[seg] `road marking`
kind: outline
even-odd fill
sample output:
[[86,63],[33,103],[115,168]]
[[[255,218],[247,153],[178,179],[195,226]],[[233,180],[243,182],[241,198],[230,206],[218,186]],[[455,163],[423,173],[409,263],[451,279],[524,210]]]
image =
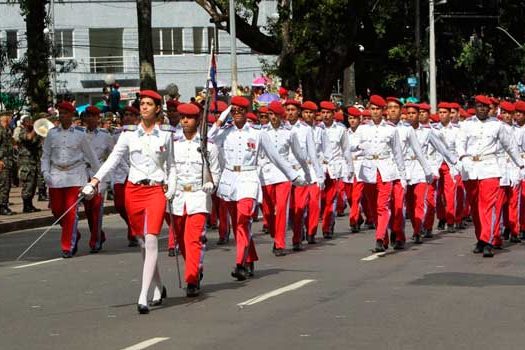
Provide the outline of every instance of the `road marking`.
[[54,259],[46,260],[28,264],[16,266],[15,266],[11,268],[18,269],[29,267],[36,266],[40,265],[45,264],[56,261],[63,260],[63,258],[56,258]]
[[156,344],[167,340],[171,338],[168,337],[156,337],[144,341],[126,348],[122,349],[123,350],[141,350],[147,348]]
[[377,259],[386,255],[386,252],[381,252],[379,253],[375,253],[367,257],[361,259],[361,261],[372,261]]
[[305,279],[275,290],[270,292],[265,293],[243,302],[236,304],[241,307],[252,305],[266,300],[273,297],[280,295],[284,293],[298,289],[310,283],[316,281],[311,279]]

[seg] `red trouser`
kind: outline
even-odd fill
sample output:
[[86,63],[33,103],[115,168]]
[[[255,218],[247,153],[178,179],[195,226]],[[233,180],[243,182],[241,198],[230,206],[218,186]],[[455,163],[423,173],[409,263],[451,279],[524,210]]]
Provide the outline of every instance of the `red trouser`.
[[525,231],[525,181],[521,181],[520,189],[519,204],[519,223],[520,227],[519,230],[521,231]]
[[474,222],[475,226],[476,236],[479,240],[490,244],[494,244],[495,234],[495,228],[497,217],[500,213],[497,212],[497,203],[500,192],[499,189],[499,178],[489,178],[487,179],[465,181],[465,186],[471,207]]
[[455,221],[455,212],[456,190],[457,185],[451,175],[450,170],[447,163],[443,162],[439,170],[440,178],[438,183],[437,194],[437,216],[439,220],[446,220],[448,225],[453,225]]
[[225,200],[219,198],[219,205],[218,209],[219,219],[219,224],[218,228],[219,236],[220,238],[227,239],[229,235],[228,211],[228,209]]
[[186,283],[196,285],[198,284],[200,277],[200,273],[202,269],[205,249],[206,233],[205,227],[207,215],[206,213],[197,213],[189,215],[184,211],[184,215],[182,216],[173,215],[174,221],[174,229],[176,233],[177,241],[180,251],[185,261],[185,279]]
[[[307,211],[307,216],[306,220],[307,226],[307,235],[312,237],[316,235],[319,221],[320,209],[320,200],[321,192],[319,187],[316,183],[311,185],[305,186],[308,192]],[[295,222],[294,225],[295,228]]]
[[462,179],[460,175],[456,175],[455,177],[456,187],[456,199],[455,222],[457,223],[461,223],[464,217],[466,217],[465,212],[466,212],[465,205],[466,200],[465,199],[465,188]]
[[309,203],[309,188],[311,185],[305,186],[292,186],[291,190],[290,201],[290,207],[289,211],[291,216],[291,220],[293,225],[293,230],[292,243],[297,244],[301,243],[303,234],[304,223],[305,219],[305,211],[306,207]]
[[335,218],[334,215],[334,210],[335,202],[339,192],[341,180],[337,179],[332,179],[327,175],[325,182],[325,187],[324,191],[325,197],[323,212],[322,216],[323,220],[322,227],[322,232],[327,233],[332,232]]
[[[63,188],[49,188],[50,207],[55,218],[58,218],[77,201],[80,190],[80,187],[67,187]],[[78,205],[69,211],[60,222],[62,230],[61,239],[61,250],[71,252],[75,246],[79,238],[79,234],[77,228],[77,223],[78,219],[77,215],[78,209]]]
[[383,240],[384,244],[388,244],[389,237],[386,233],[390,217],[390,203],[393,185],[392,182],[383,182],[379,171],[377,171],[377,183],[373,184],[369,183],[365,184],[365,193],[368,202],[374,215],[374,222],[376,225],[376,240]]
[[235,237],[237,249],[236,258],[236,264],[241,265],[257,261],[258,259],[253,239],[251,235],[251,218],[255,205],[255,199],[249,198],[243,198],[238,201],[231,201],[225,202],[228,208]]
[[404,232],[404,223],[405,221],[403,209],[404,209],[404,199],[405,191],[402,186],[400,180],[393,181],[391,203],[391,214],[390,223],[392,232],[396,235],[396,240],[404,242],[406,240]]
[[97,193],[92,199],[84,202],[84,206],[87,220],[91,235],[90,238],[89,245],[91,249],[100,249],[102,244],[105,240],[105,235],[102,229],[103,207],[104,201],[103,194]]
[[511,235],[514,236],[518,236],[519,232],[518,226],[518,203],[519,199],[520,187],[518,186],[506,186],[505,189],[505,196],[503,204],[503,217],[504,227],[510,229]]
[[358,225],[361,211],[360,208],[360,204],[363,192],[364,184],[363,182],[359,182],[354,177],[353,183],[344,183],[344,188],[348,203],[349,203],[350,207],[349,222],[350,226],[354,226]]
[[133,240],[136,239],[132,236],[131,231],[129,224],[129,221],[125,207],[125,184],[119,184],[115,183],[113,187],[113,192],[114,202],[115,208],[121,217],[125,222],[128,228],[127,236],[128,240]]
[[345,184],[343,181],[339,181],[339,185],[338,194],[336,200],[336,210],[337,214],[344,214],[345,206],[345,201],[348,201],[350,205],[350,198],[346,195],[345,188]]
[[432,183],[427,186],[427,192],[425,201],[426,209],[423,227],[425,230],[432,231],[435,216],[436,208],[436,192],[438,179],[434,179]]
[[291,182],[288,181],[270,185],[262,186],[263,198],[262,209],[263,215],[266,219],[270,235],[274,238],[275,248],[280,249],[284,249],[286,245],[287,208],[291,189]]
[[414,235],[420,235],[423,225],[423,221],[425,217],[425,202],[427,193],[427,189],[429,186],[425,183],[419,183],[407,186],[407,193],[406,197],[407,207],[407,212],[408,210],[413,229]]
[[493,246],[501,246],[503,242],[501,238],[501,227],[500,229],[501,222],[501,218],[504,204],[507,199],[507,189],[511,187],[508,186],[500,186],[497,191],[497,196],[496,205],[494,225],[494,233]]
[[217,226],[217,221],[219,216],[220,200],[214,192],[211,196],[212,202],[212,208],[211,212],[209,216],[209,224],[213,226]]
[[[168,248],[171,249],[175,249],[177,241],[178,241],[174,225],[170,224],[172,223],[172,219],[174,216],[167,212],[166,212],[164,217],[166,222],[168,226]],[[175,222],[174,219],[173,222]]]

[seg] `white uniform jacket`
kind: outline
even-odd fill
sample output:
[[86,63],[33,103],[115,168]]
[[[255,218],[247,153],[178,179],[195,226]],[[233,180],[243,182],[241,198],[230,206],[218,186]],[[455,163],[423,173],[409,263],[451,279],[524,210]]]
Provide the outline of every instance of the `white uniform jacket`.
[[523,161],[520,156],[516,141],[511,136],[507,128],[499,121],[495,118],[490,117],[483,121],[474,116],[465,121],[461,127],[458,142],[458,155],[462,161],[462,176],[463,180],[471,180],[493,178],[499,178],[503,175],[497,160],[498,146],[501,145],[511,158],[514,163],[519,167],[523,166]]
[[82,186],[86,184],[88,180],[88,167],[93,171],[99,170],[100,163],[88,141],[82,127],[70,127],[64,130],[61,125],[50,130],[44,141],[41,162],[41,169],[48,186],[51,188],[60,188]]
[[[316,152],[316,148],[314,140],[314,134],[313,130],[309,125],[302,121],[298,121],[292,126],[292,131],[297,135],[300,147],[306,157],[311,179],[310,183],[324,182],[324,172]],[[290,155],[289,159],[295,169],[299,171],[301,175],[306,178],[306,174],[302,171],[299,163],[293,155]]]
[[[101,128],[97,128],[91,131],[85,128],[86,137],[101,164],[105,161],[111,152],[115,144],[112,137],[106,129]],[[99,192],[103,193],[105,190],[105,185],[107,185],[111,182],[111,178],[99,186]],[[88,168],[88,177],[90,178],[96,173],[92,169]]]
[[405,167],[399,135],[396,127],[391,123],[383,120],[377,125],[372,122],[367,122],[361,125],[352,136],[351,146],[351,151],[362,151],[363,159],[359,176],[365,183],[377,183],[377,171],[379,171],[383,182],[390,182],[399,178],[406,180]]
[[146,133],[140,123],[138,126],[128,126],[125,131],[120,136],[116,145],[106,161],[101,167],[94,177],[101,181],[117,167],[125,157],[128,157],[129,163],[129,168],[128,181],[136,184],[144,180],[159,183],[167,183],[170,187],[175,185],[175,176],[173,156],[173,132],[164,130],[156,124],[151,133]]
[[433,174],[430,166],[426,159],[425,155],[419,142],[414,129],[410,124],[403,122],[399,122],[396,126],[400,137],[400,141],[403,155],[405,162],[406,172],[406,176],[407,184],[410,180],[410,176],[409,169],[414,168],[414,167],[411,163],[415,162],[419,163],[424,173],[428,175]]
[[341,179],[348,176],[349,174],[354,172],[353,162],[352,159],[348,135],[345,127],[338,123],[334,122],[330,127],[324,126],[330,143],[330,152],[325,156],[327,157],[324,163],[325,171],[331,179]]
[[[267,134],[274,148],[283,159],[288,162],[288,165],[297,171],[301,170],[306,181],[311,182],[310,172],[306,160],[306,154],[302,149],[299,142],[298,135],[292,131],[291,125],[282,123],[277,129],[271,126],[261,131]],[[262,186],[270,185],[290,181],[282,171],[266,157],[265,152],[259,153],[259,175]],[[296,162],[298,166],[293,166]]]
[[[315,124],[312,128],[316,150],[317,155],[319,160],[321,164],[324,164],[327,160],[331,151],[330,148],[330,144],[324,123],[320,122]],[[323,172],[324,174],[324,169]]]
[[[359,151],[355,151],[351,152],[354,169],[354,173],[351,179],[347,176],[343,177],[343,182],[348,183],[353,183],[355,178],[358,182],[362,182],[364,181],[361,177],[361,168],[364,157],[363,151],[361,150],[357,150]],[[351,144],[353,135],[355,133],[351,128],[347,128],[347,133],[349,144]]]
[[[450,122],[447,126],[445,126],[439,122],[436,127],[440,132],[443,136],[444,141],[448,151],[453,154],[457,156],[458,154],[457,145],[458,137],[459,139],[460,128],[459,124],[454,124]],[[441,158],[440,166],[443,161],[445,161],[449,167],[452,178],[459,174],[460,168],[459,166],[455,166],[449,162]]]
[[[126,153],[122,158],[118,165],[111,174],[111,180],[113,184],[123,184],[125,183],[129,173],[129,157]],[[117,143],[120,136],[124,131],[128,129],[128,125],[126,125],[121,128],[114,130],[113,136],[114,144]],[[133,124],[131,128],[136,128]]]
[[217,145],[223,154],[224,162],[224,168],[219,183],[217,191],[217,196],[227,201],[237,201],[244,198],[252,198],[260,202],[262,201],[262,194],[260,180],[257,172],[259,153],[264,152],[268,159],[275,164],[280,171],[284,174],[288,180],[293,180],[299,175],[290,165],[287,161],[283,159],[275,149],[267,134],[261,131],[259,125],[249,125],[247,122],[241,129],[231,124],[219,128],[216,124],[209,130],[208,135],[209,139]]
[[[174,138],[174,155],[176,182],[176,190],[172,202],[172,215],[182,216],[185,210],[188,215],[199,213],[211,213],[211,195],[205,193],[202,189],[202,171],[203,161],[201,153],[198,150],[201,144],[201,138],[198,133],[192,139],[188,139],[184,136]],[[207,146],[208,150],[208,154],[209,168],[214,184],[218,185],[220,174],[220,170],[218,156],[218,150],[214,143],[208,142]]]

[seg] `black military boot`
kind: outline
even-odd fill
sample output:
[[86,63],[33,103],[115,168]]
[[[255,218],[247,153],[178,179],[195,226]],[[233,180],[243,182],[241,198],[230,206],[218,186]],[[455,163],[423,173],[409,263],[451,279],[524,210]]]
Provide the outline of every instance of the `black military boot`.
[[0,215],[10,216],[16,214],[15,212],[11,211],[7,204],[2,204],[0,207]]
[[39,191],[38,195],[38,199],[36,200],[41,201],[48,201],[49,199],[47,193],[47,191],[46,190],[42,190],[40,191]]
[[42,211],[39,209],[34,207],[31,199],[23,199],[23,212],[26,213],[30,213]]

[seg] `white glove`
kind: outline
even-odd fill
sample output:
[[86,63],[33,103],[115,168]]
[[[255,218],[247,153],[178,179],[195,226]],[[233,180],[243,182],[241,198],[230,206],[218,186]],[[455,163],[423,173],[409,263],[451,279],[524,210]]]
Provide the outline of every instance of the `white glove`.
[[400,182],[403,189],[406,190],[407,188],[407,181],[405,179],[401,179]]
[[525,180],[525,168],[521,168],[520,171],[520,178],[523,180]]
[[293,185],[296,186],[305,186],[307,184],[305,180],[302,176],[298,175],[292,182]]
[[319,187],[320,191],[323,191],[325,187],[324,178],[323,181],[318,181],[318,183],[317,183]]
[[232,106],[230,105],[221,113],[218,119],[220,121],[223,123],[225,123],[224,122],[230,113]]
[[168,184],[168,187],[165,193],[165,198],[169,201],[174,197],[175,193],[175,186],[169,186]]
[[214,191],[214,184],[211,182],[206,182],[202,187],[203,192],[205,192],[207,194],[212,194]]
[[427,183],[430,184],[432,183],[434,179],[434,175],[431,173],[427,174],[426,173],[425,178]]
[[86,200],[90,200],[96,195],[97,191],[97,189],[90,183],[89,183],[83,187],[81,191],[81,195],[83,195]]

